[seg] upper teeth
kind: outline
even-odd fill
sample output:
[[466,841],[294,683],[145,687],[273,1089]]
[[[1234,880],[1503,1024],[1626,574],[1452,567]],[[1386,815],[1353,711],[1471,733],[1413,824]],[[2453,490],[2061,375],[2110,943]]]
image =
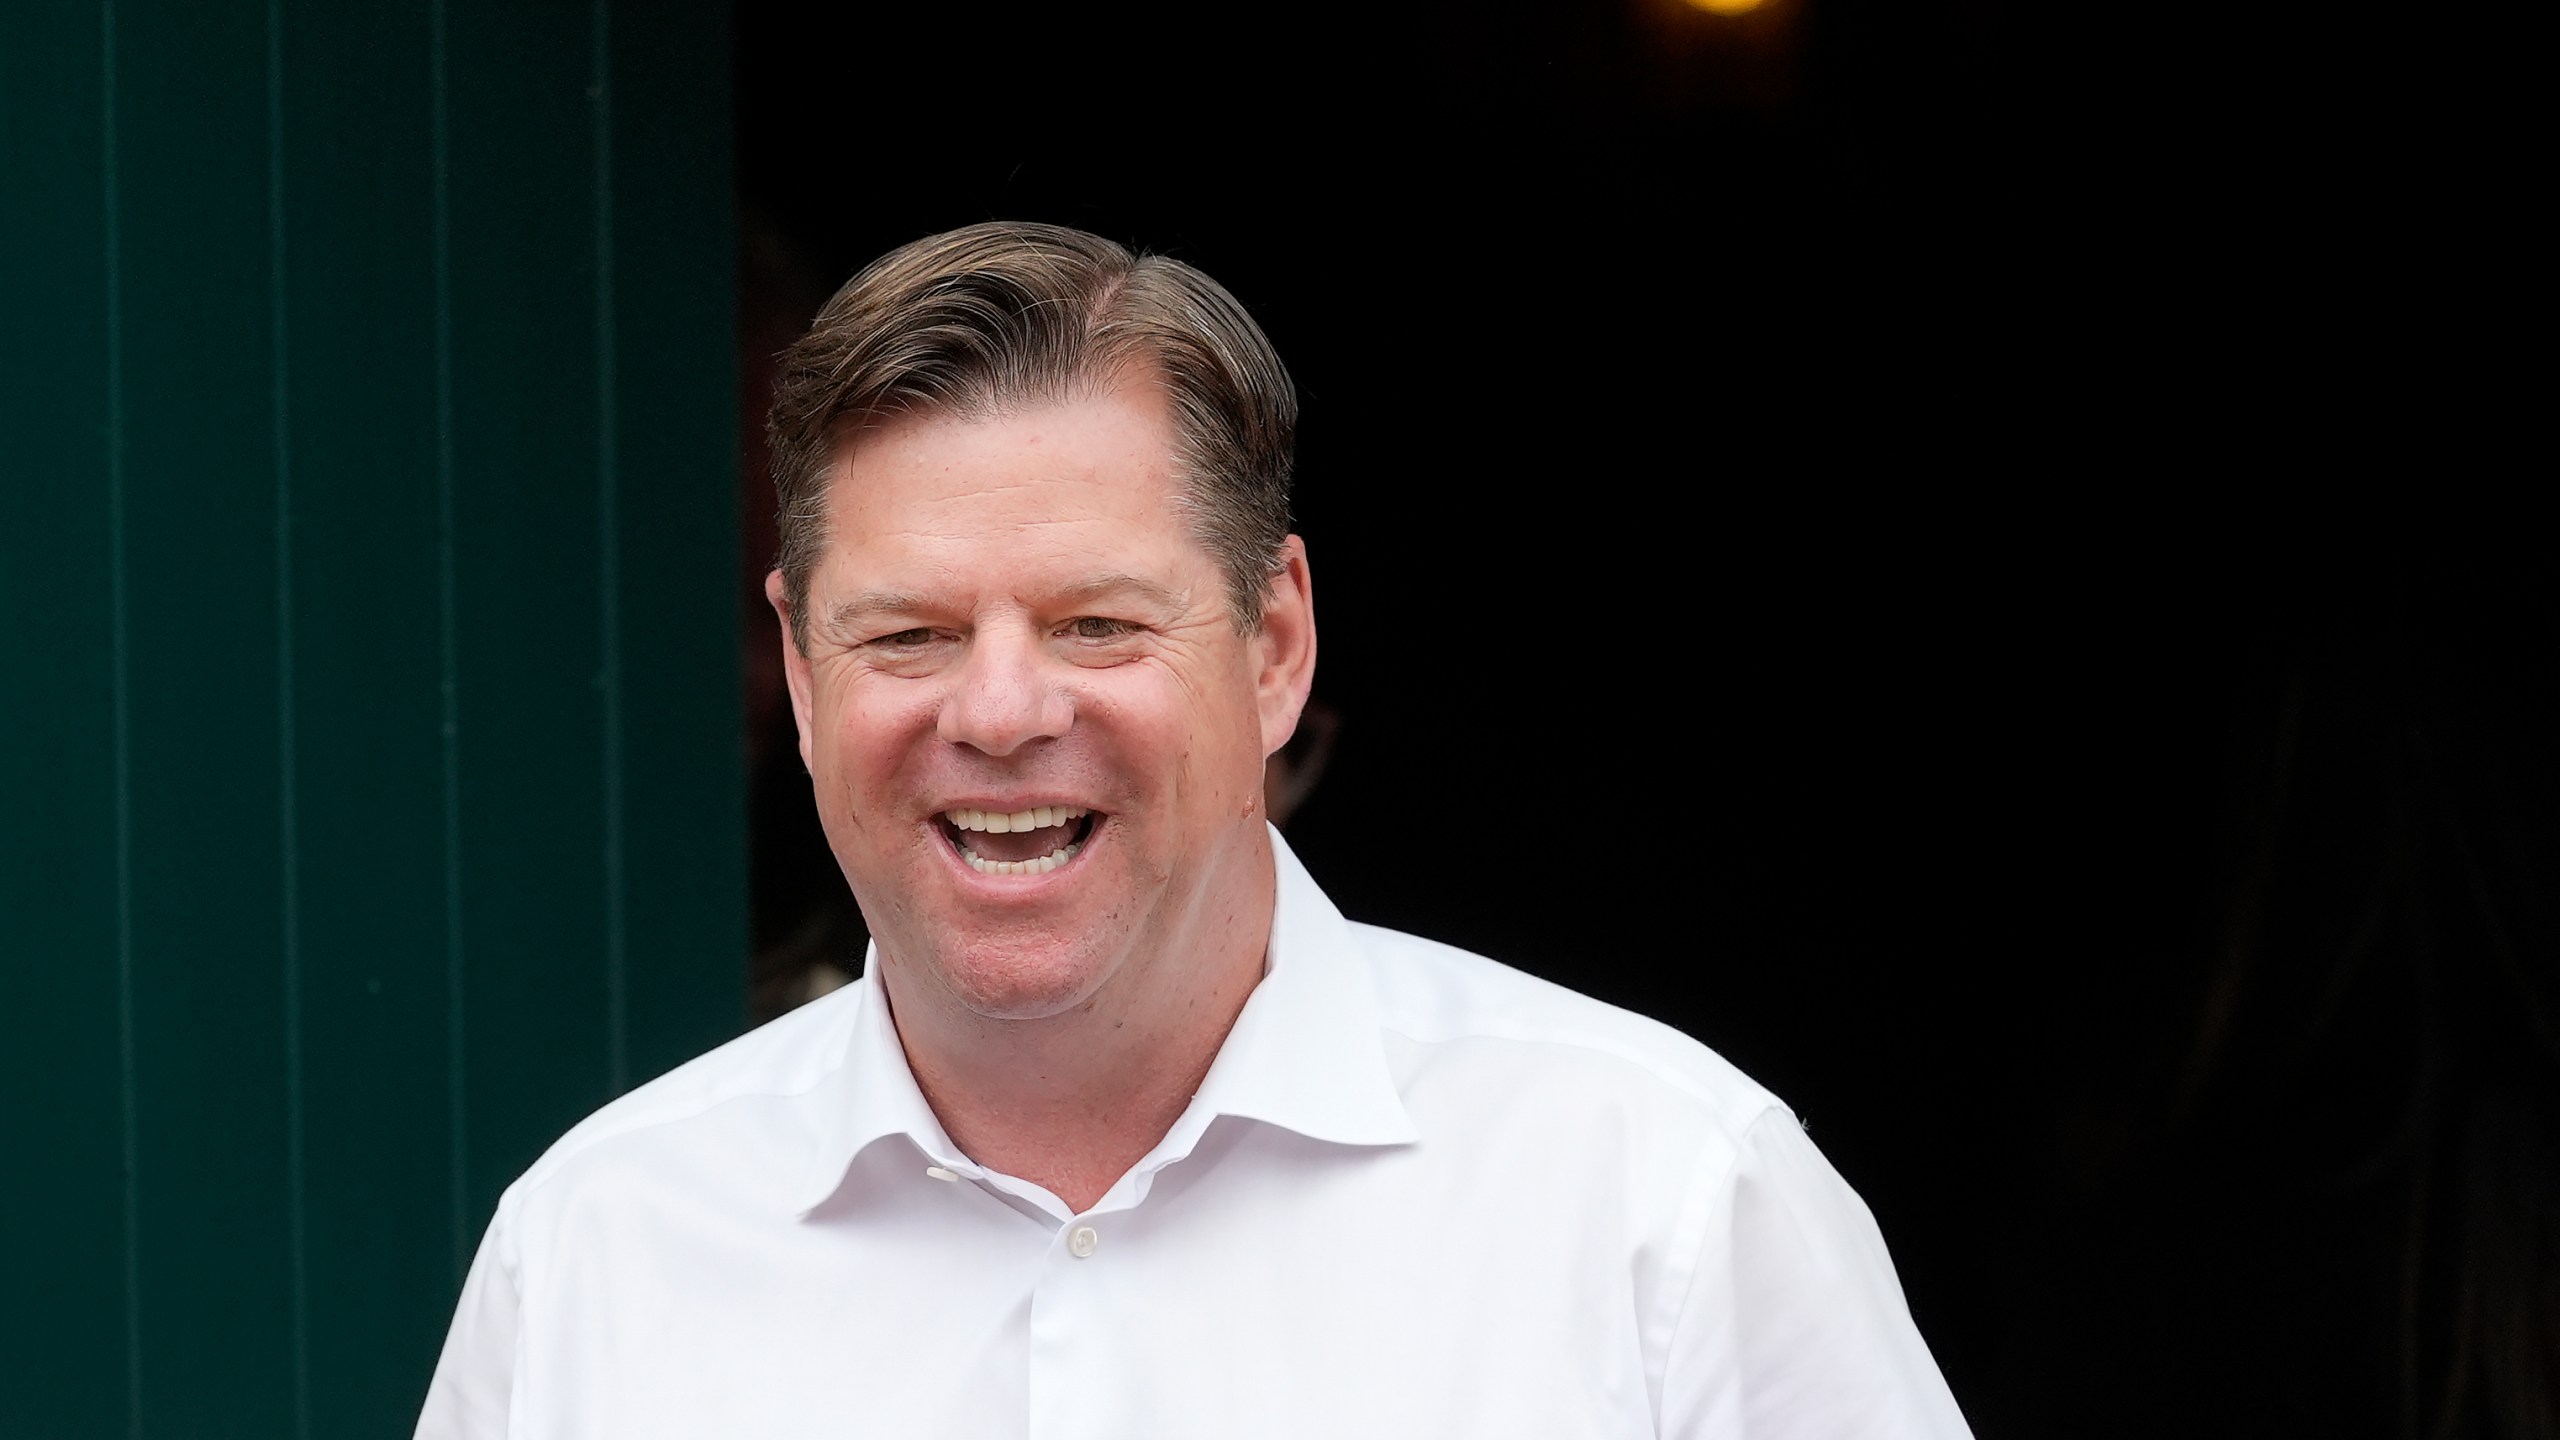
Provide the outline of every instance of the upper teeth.
[[992,812],[974,809],[957,809],[946,812],[944,818],[959,830],[998,833],[1021,832],[1063,824],[1086,816],[1090,812],[1083,807],[1061,806],[1044,806],[1016,812]]

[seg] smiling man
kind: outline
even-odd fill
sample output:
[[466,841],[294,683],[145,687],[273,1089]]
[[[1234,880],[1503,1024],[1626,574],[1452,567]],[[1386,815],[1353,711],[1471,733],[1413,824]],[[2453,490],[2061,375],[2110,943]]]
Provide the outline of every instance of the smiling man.
[[422,1437],[1159,1437],[1962,1436],[1966,1429],[1910,1319],[1874,1224],[1777,1100],[1697,1044],[1661,1026],[1433,942],[1347,922],[1259,813],[1264,762],[1297,724],[1317,657],[1311,574],[1286,506],[1296,399],[1276,354],[1233,297],[1194,269],[1054,226],[984,225],[916,242],[857,275],[787,357],[771,421],[784,550],[770,581],[801,745],[827,835],[875,938],[861,980],[622,1098],[570,1132],[505,1193],[472,1271],[418,1430]]

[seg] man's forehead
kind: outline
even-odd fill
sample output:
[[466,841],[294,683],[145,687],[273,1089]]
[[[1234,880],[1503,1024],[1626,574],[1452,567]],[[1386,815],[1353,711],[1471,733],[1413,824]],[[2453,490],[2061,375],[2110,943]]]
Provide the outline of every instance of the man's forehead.
[[988,415],[926,415],[844,437],[827,472],[821,501],[844,541],[860,545],[882,530],[922,523],[1018,524],[1083,518],[1155,521],[1182,507],[1181,458],[1160,397],[1147,392],[1121,393]]

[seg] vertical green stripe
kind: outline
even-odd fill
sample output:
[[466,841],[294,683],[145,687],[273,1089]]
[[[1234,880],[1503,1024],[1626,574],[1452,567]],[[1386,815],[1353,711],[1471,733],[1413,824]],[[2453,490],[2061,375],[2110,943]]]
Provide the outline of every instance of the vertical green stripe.
[[502,0],[447,0],[453,349],[453,447],[460,801],[468,1138],[466,1187],[477,1228],[501,1188],[566,1127],[611,1094],[604,817],[603,704],[608,678],[599,632],[595,198],[592,145],[592,25],[588,6],[522,6]]
[[125,403],[122,340],[120,191],[117,112],[117,8],[113,0],[101,0],[103,207],[107,373],[106,438],[111,546],[109,558],[113,663],[116,959],[123,1185],[124,1291],[128,1434],[138,1440],[143,1428],[143,1350],[141,1325],[140,1166],[132,846],[132,766],[125,465]]
[[397,1433],[417,1402],[451,1290],[448,883],[443,595],[439,534],[431,16],[427,0],[283,0],[283,181],[290,409],[291,577],[303,1117],[307,1131],[305,1293],[310,1433],[328,1437]]
[[275,519],[269,116],[264,83],[270,36],[263,5],[244,10],[169,0],[118,0],[118,127],[126,573],[130,688],[134,987],[145,1432],[287,1436],[293,1430],[291,1201],[287,1037],[277,1001],[284,947],[278,822]]
[[266,17],[267,191],[270,390],[270,421],[274,479],[274,625],[281,987],[285,1098],[291,1375],[295,1436],[307,1440],[310,1433],[309,1241],[304,1072],[298,777],[296,733],[290,332],[287,302],[288,241],[285,208],[283,15],[280,0],[269,0]]
[[448,78],[448,15],[445,0],[431,0],[429,56],[434,354],[439,710],[446,1026],[447,1169],[453,1283],[458,1287],[466,1275],[473,1247],[467,1180],[467,1052],[462,853],[454,448],[454,393],[450,93]]
[[0,1015],[0,1333],[0,1431],[13,1436],[123,1436],[131,1430],[132,1154],[123,1100],[142,1052],[124,1042],[120,931],[115,590],[118,546],[109,451],[108,158],[105,30],[98,0],[20,0],[0,7],[0,332],[0,571],[0,971],[8,980]]
[[628,1052],[628,912],[625,865],[624,756],[618,425],[616,412],[618,356],[614,298],[613,108],[609,0],[593,0],[591,70],[595,274],[593,303],[595,330],[599,640],[602,657],[602,734],[607,1066],[609,1086],[619,1092],[630,1084]]

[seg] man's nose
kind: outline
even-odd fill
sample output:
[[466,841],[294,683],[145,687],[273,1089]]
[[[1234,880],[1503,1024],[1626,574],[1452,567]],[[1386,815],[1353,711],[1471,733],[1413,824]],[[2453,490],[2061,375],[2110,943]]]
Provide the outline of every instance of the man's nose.
[[1035,740],[1063,736],[1074,722],[1074,701],[1055,660],[1043,653],[1034,635],[982,631],[972,637],[941,706],[937,729],[942,740],[970,746],[992,756],[1004,756]]

